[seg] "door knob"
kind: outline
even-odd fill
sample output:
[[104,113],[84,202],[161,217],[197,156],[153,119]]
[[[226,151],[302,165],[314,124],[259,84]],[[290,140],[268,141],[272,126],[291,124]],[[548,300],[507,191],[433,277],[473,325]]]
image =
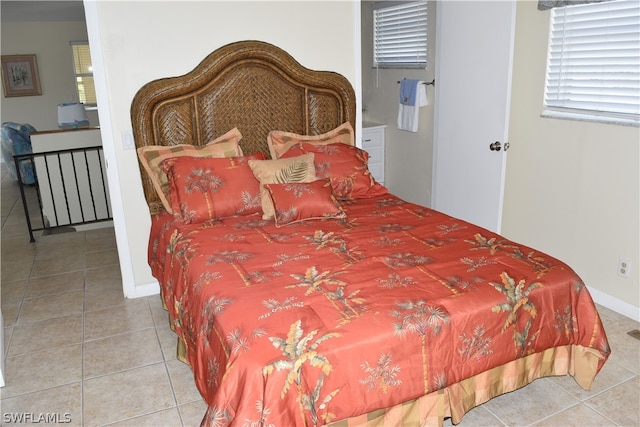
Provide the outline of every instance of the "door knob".
[[502,147],[501,148],[501,143],[498,141],[495,142],[490,144],[489,147],[491,151],[500,151]]

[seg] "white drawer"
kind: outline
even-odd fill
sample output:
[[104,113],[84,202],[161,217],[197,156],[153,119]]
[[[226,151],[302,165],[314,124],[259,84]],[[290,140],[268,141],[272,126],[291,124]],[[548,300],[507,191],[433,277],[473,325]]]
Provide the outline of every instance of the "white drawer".
[[384,147],[384,133],[379,131],[375,131],[373,132],[363,132],[362,141],[362,148],[368,151],[370,147]]
[[370,164],[368,166],[370,172],[374,178],[378,183],[383,184],[384,182],[384,165],[381,163]]
[[369,155],[369,164],[374,163],[383,163],[384,161],[384,147],[385,146],[381,145],[379,146],[363,147],[363,148]]
[[385,165],[385,126],[377,124],[378,125],[367,126],[363,126],[361,143],[362,141],[362,149],[368,152],[369,156],[368,168],[376,181],[377,182],[384,185]]

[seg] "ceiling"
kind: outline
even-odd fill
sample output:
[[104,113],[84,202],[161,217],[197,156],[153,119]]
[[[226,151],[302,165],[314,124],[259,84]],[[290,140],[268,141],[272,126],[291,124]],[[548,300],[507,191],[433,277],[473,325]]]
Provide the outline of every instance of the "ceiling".
[[30,22],[53,21],[85,21],[84,7],[82,0],[68,1],[42,1],[20,0],[9,1],[4,0],[0,1],[1,13],[1,22]]

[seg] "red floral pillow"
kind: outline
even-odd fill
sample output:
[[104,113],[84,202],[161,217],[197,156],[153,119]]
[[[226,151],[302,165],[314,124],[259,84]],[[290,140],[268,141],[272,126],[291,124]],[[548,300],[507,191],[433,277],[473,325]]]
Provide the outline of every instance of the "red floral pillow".
[[174,157],[163,161],[160,166],[168,176],[170,188],[170,196],[171,206],[175,216],[188,223],[194,223],[237,215],[249,215],[261,212],[261,203],[259,182],[255,177],[247,162],[251,159],[265,160],[266,156],[261,153],[242,157],[214,158]]
[[193,157],[235,157],[244,155],[238,143],[242,138],[240,131],[236,128],[233,129],[203,146],[195,146],[188,144],[179,144],[171,146],[146,146],[137,148],[137,153],[141,164],[146,171],[166,211],[172,213],[170,198],[170,190],[167,177],[160,167],[162,161],[174,157],[180,157],[184,156]]
[[280,157],[286,158],[308,153],[314,153],[314,162],[317,178],[330,178],[335,196],[341,200],[348,200],[373,197],[387,193],[387,189],[375,181],[368,168],[368,160],[369,156],[367,152],[357,147],[341,143],[336,143],[325,145],[317,145],[303,142],[293,146]]
[[301,184],[297,182],[277,184],[264,184],[264,188],[268,191],[272,199],[275,209],[275,224],[277,227],[302,221],[316,219],[337,219],[344,218],[345,214],[340,205],[333,195],[331,185],[329,179],[323,179]]

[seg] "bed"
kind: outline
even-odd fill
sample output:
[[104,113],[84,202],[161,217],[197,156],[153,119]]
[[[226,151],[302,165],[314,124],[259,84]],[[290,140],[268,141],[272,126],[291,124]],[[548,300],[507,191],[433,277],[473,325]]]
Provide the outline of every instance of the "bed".
[[557,259],[466,222],[398,198],[373,179],[367,168],[368,154],[355,146],[356,104],[350,81],[335,72],[308,70],[282,49],[262,41],[241,41],[218,48],[186,75],[153,81],[140,88],[132,102],[131,115],[144,192],[152,220],[148,251],[149,264],[161,287],[160,296],[177,337],[177,357],[191,367],[196,385],[208,407],[201,424],[209,426],[242,425],[441,425],[446,417],[458,424],[466,412],[496,396],[523,387],[540,377],[569,374],[587,390],[611,353],[604,329],[587,287],[571,268]]

